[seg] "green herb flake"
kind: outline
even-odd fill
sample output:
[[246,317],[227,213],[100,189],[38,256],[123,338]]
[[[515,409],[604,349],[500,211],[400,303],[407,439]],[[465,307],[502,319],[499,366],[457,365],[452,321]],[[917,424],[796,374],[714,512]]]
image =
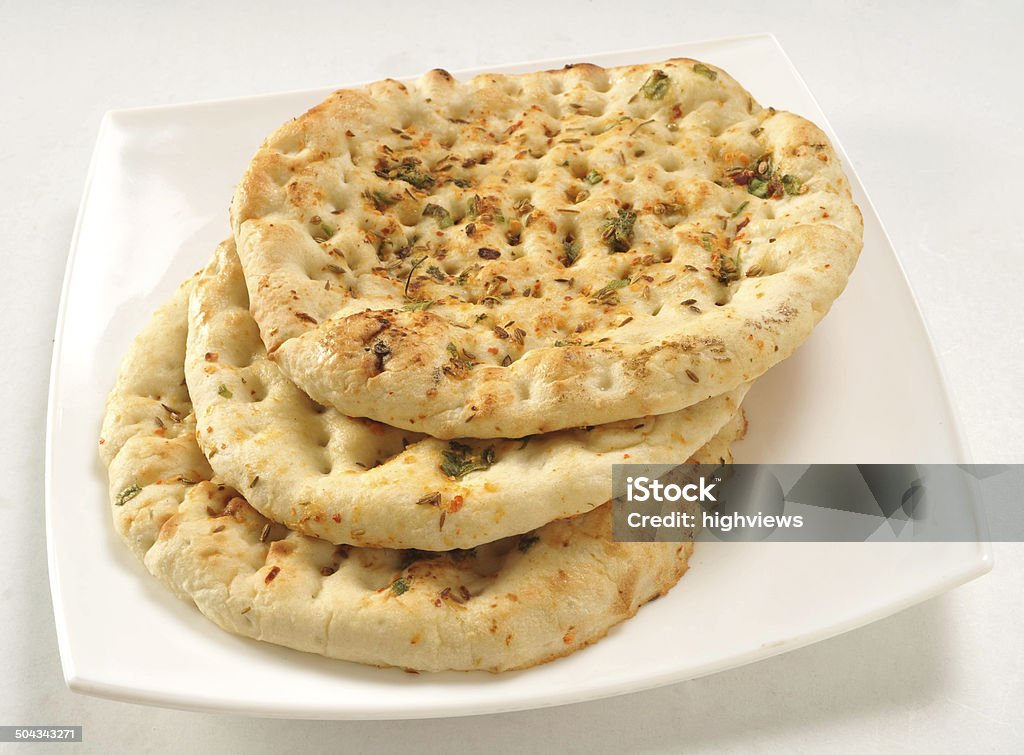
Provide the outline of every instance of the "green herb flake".
[[803,182],[791,174],[787,174],[782,177],[782,185],[787,195],[796,195],[804,193]]
[[660,70],[655,70],[642,86],[640,90],[647,99],[655,100],[659,100],[663,98],[668,90],[670,82],[669,76]]
[[762,199],[766,199],[768,196],[768,181],[758,177],[752,177],[747,186],[748,193]]
[[389,195],[385,192],[381,190],[372,190],[363,194],[374,206],[379,211],[383,211],[397,202],[397,199]]
[[441,367],[443,373],[451,377],[463,378],[475,367],[477,363],[473,357],[464,350],[460,350],[454,343],[448,342],[446,349],[449,355],[449,362]]
[[731,215],[734,218],[738,216],[749,204],[749,200],[745,200],[735,209]]
[[603,226],[602,237],[611,247],[612,252],[624,252],[629,250],[633,236],[634,226],[637,216],[633,210],[620,209],[615,217],[606,218]]
[[423,215],[433,217],[437,220],[438,227],[442,229],[453,226],[453,220],[448,210],[436,204],[430,203],[425,206],[422,212]]
[[391,591],[395,596],[400,596],[407,592],[410,588],[410,578],[398,578],[393,581],[390,586]]
[[376,170],[375,173],[380,177],[392,180],[399,180],[408,183],[418,189],[427,189],[433,187],[436,183],[433,177],[419,168],[420,161],[415,158],[407,158],[397,165]]
[[439,282],[443,282],[447,280],[447,276],[439,267],[435,265],[430,265],[427,269],[426,273]]
[[120,491],[116,498],[115,505],[118,506],[122,506],[126,503],[134,498],[141,493],[142,489],[138,484],[133,484]]
[[326,223],[321,223],[320,228],[325,238],[324,240],[327,240],[333,237],[337,230],[332,226]]
[[717,80],[717,72],[706,65],[699,62],[693,65],[692,70],[696,73],[707,78],[712,81]]
[[565,256],[566,266],[569,266],[575,263],[578,258],[580,251],[580,242],[570,234],[564,238],[562,243]]
[[595,170],[591,170],[585,177],[586,182],[591,185],[596,185],[601,183],[604,179],[603,175]]
[[495,451],[493,446],[488,447],[479,453],[475,453],[471,447],[456,441],[449,441],[449,448],[442,451],[443,460],[438,467],[450,478],[459,479],[472,472],[485,470],[491,467],[495,461]]
[[613,280],[593,294],[593,298],[600,300],[608,297],[613,291],[626,287],[630,282],[627,277],[626,279]]
[[612,280],[603,287],[591,295],[591,301],[599,303],[603,305],[617,305],[619,301],[616,291],[630,284],[629,279]]
[[218,395],[226,399],[230,399],[234,397],[232,393],[229,388],[223,383],[218,386]]
[[428,310],[434,303],[431,299],[426,301],[421,301],[408,304],[403,306],[403,310],[410,311]]

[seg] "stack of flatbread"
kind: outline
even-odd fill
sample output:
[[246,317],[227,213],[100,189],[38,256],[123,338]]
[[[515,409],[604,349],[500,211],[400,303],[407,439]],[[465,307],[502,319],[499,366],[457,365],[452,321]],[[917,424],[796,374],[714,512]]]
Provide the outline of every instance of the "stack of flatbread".
[[861,248],[862,224],[836,155],[820,128],[795,115],[762,107],[723,70],[690,59],[609,69],[586,64],[528,75],[482,75],[462,83],[438,69],[413,82],[386,81],[339,92],[271,134],[240,179],[230,211],[231,233],[206,266],[157,311],[127,355],[108,403],[101,441],[116,529],[153,575],[227,631],[329,657],[416,670],[506,670],[531,666],[582,648],[671,588],[685,572],[693,543],[619,543],[611,538],[611,468],[613,463],[729,462],[731,444],[746,430],[740,404],[752,381],[797,349],[843,289]]

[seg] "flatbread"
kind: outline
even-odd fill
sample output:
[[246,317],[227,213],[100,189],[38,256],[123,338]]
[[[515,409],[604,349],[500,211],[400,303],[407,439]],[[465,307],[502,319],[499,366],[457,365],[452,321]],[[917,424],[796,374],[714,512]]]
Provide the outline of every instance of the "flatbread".
[[[153,575],[225,630],[251,638],[340,659],[426,671],[522,669],[570,653],[603,637],[610,627],[635,614],[641,605],[669,590],[685,572],[693,543],[615,543],[610,540],[610,504],[578,517],[549,524],[533,532],[470,550],[436,554],[404,550],[351,548],[300,535],[262,517],[235,490],[212,479],[192,434],[194,419],[183,386],[187,285],[154,316],[127,354],[108,404],[99,448],[110,473],[110,499],[117,530]],[[729,441],[744,429],[739,415],[701,453],[701,461],[729,461]]]
[[157,311],[124,358],[114,387],[108,399],[99,442],[100,458],[107,468],[115,529],[137,557],[142,559],[153,545],[163,523],[177,511],[187,491],[199,481],[211,479],[212,471],[195,440],[195,419],[184,378],[182,361],[186,343],[188,298],[194,283],[194,277],[181,286],[169,301]]
[[196,284],[191,303],[186,375],[197,417],[199,443],[220,480],[243,492],[250,504],[266,516],[297,531],[337,543],[367,546],[443,550],[472,547],[536,528],[551,521],[589,511],[607,501],[613,463],[679,463],[705,444],[736,412],[748,385],[677,412],[588,428],[561,431],[524,440],[444,441],[363,419],[354,419],[309,400],[267,356],[251,313],[245,283],[231,240],[221,245]]
[[697,61],[679,59],[607,70],[587,64],[527,75],[482,75],[462,84],[438,69],[409,84],[387,79],[362,89],[342,90],[274,133],[258,151],[237,189],[232,208],[233,228],[262,338],[287,375],[316,401],[344,412],[439,437],[515,437],[678,410],[752,380],[794,351],[841,293],[862,247],[862,220],[835,152],[821,129],[797,115],[763,108],[725,72]]

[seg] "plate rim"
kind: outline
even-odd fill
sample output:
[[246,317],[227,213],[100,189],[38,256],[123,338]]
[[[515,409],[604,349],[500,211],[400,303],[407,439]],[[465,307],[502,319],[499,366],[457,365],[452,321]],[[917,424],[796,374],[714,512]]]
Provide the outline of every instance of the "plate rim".
[[[76,667],[70,646],[56,548],[53,457],[55,452],[58,394],[63,357],[68,301],[78,256],[80,237],[100,158],[112,127],[119,118],[194,110],[214,106],[256,103],[286,96],[314,95],[337,88],[329,86],[276,91],[267,93],[107,110],[101,118],[85,179],[69,247],[55,325],[48,386],[44,459],[44,498],[48,577],[60,659],[65,683],[71,691],[107,699],[183,710],[307,720],[393,720],[459,717],[547,708],[633,693],[694,679],[756,662],[822,641],[890,616],[986,574],[994,567],[994,551],[990,541],[976,541],[977,558],[933,585],[822,629],[815,627],[778,644],[765,653],[763,648],[723,660],[710,661],[689,671],[668,671],[612,684],[595,684],[573,694],[559,691],[485,702],[478,708],[456,712],[426,703],[403,711],[329,707],[316,710],[288,708],[280,702],[238,705],[219,697],[207,699],[193,691],[187,698],[179,693],[135,688],[82,676]],[[498,72],[522,68],[563,67],[568,61],[627,55],[678,54],[678,48],[758,40],[770,42],[822,116],[819,125],[830,134],[833,145],[864,197],[865,208],[877,221],[909,293],[940,388],[952,440],[963,464],[974,461],[958,408],[952,400],[951,384],[938,356],[933,335],[900,256],[853,163],[804,78],[773,33],[763,32],[677,42],[664,45],[599,51],[578,55],[525,60],[483,68],[454,70],[453,75],[462,76],[488,71]],[[341,86],[360,86],[365,81]]]

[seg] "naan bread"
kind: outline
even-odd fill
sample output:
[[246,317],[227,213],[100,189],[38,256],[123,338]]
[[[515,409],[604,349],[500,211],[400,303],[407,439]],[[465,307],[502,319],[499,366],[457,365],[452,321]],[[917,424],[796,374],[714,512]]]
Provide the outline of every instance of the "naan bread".
[[108,399],[99,442],[100,458],[107,468],[115,529],[137,557],[142,559],[153,545],[163,523],[178,510],[186,493],[198,482],[212,478],[212,471],[195,440],[195,419],[183,372],[183,356],[186,344],[188,299],[194,283],[194,278],[181,286],[170,300],[158,310],[123,359],[116,383]]
[[[118,532],[153,575],[227,631],[300,650],[363,663],[420,670],[503,670],[528,667],[572,652],[603,637],[610,627],[635,614],[642,604],[668,591],[684,573],[693,543],[615,543],[610,540],[610,504],[584,515],[549,524],[531,533],[468,550],[437,554],[405,550],[351,548],[300,535],[262,517],[234,490],[212,478],[193,435],[195,425],[184,383],[187,284],[157,313],[132,346],[108,402],[100,444],[102,458],[109,468],[111,506]],[[739,415],[698,455],[703,462],[729,461],[729,441],[742,431],[743,421]]]
[[367,546],[442,550],[471,547],[534,529],[551,521],[589,511],[607,501],[613,463],[680,463],[711,439],[736,412],[748,385],[676,412],[583,429],[565,430],[524,440],[444,441],[363,419],[354,419],[314,403],[268,358],[251,313],[244,279],[232,241],[223,243],[196,284],[191,305],[186,375],[197,417],[199,443],[220,480],[243,492],[250,504],[266,516],[297,531],[337,543]]
[[763,108],[725,72],[693,60],[677,59],[657,64],[605,69],[585,64],[528,75],[482,75],[462,84],[438,69],[409,84],[388,79],[358,90],[341,90],[273,134],[256,154],[233,199],[232,222],[256,320],[269,351],[290,378],[316,401],[345,413],[440,437],[510,438],[675,411],[744,384],[794,352],[842,291],[862,246],[862,221],[836,154],[822,130],[797,115]]

